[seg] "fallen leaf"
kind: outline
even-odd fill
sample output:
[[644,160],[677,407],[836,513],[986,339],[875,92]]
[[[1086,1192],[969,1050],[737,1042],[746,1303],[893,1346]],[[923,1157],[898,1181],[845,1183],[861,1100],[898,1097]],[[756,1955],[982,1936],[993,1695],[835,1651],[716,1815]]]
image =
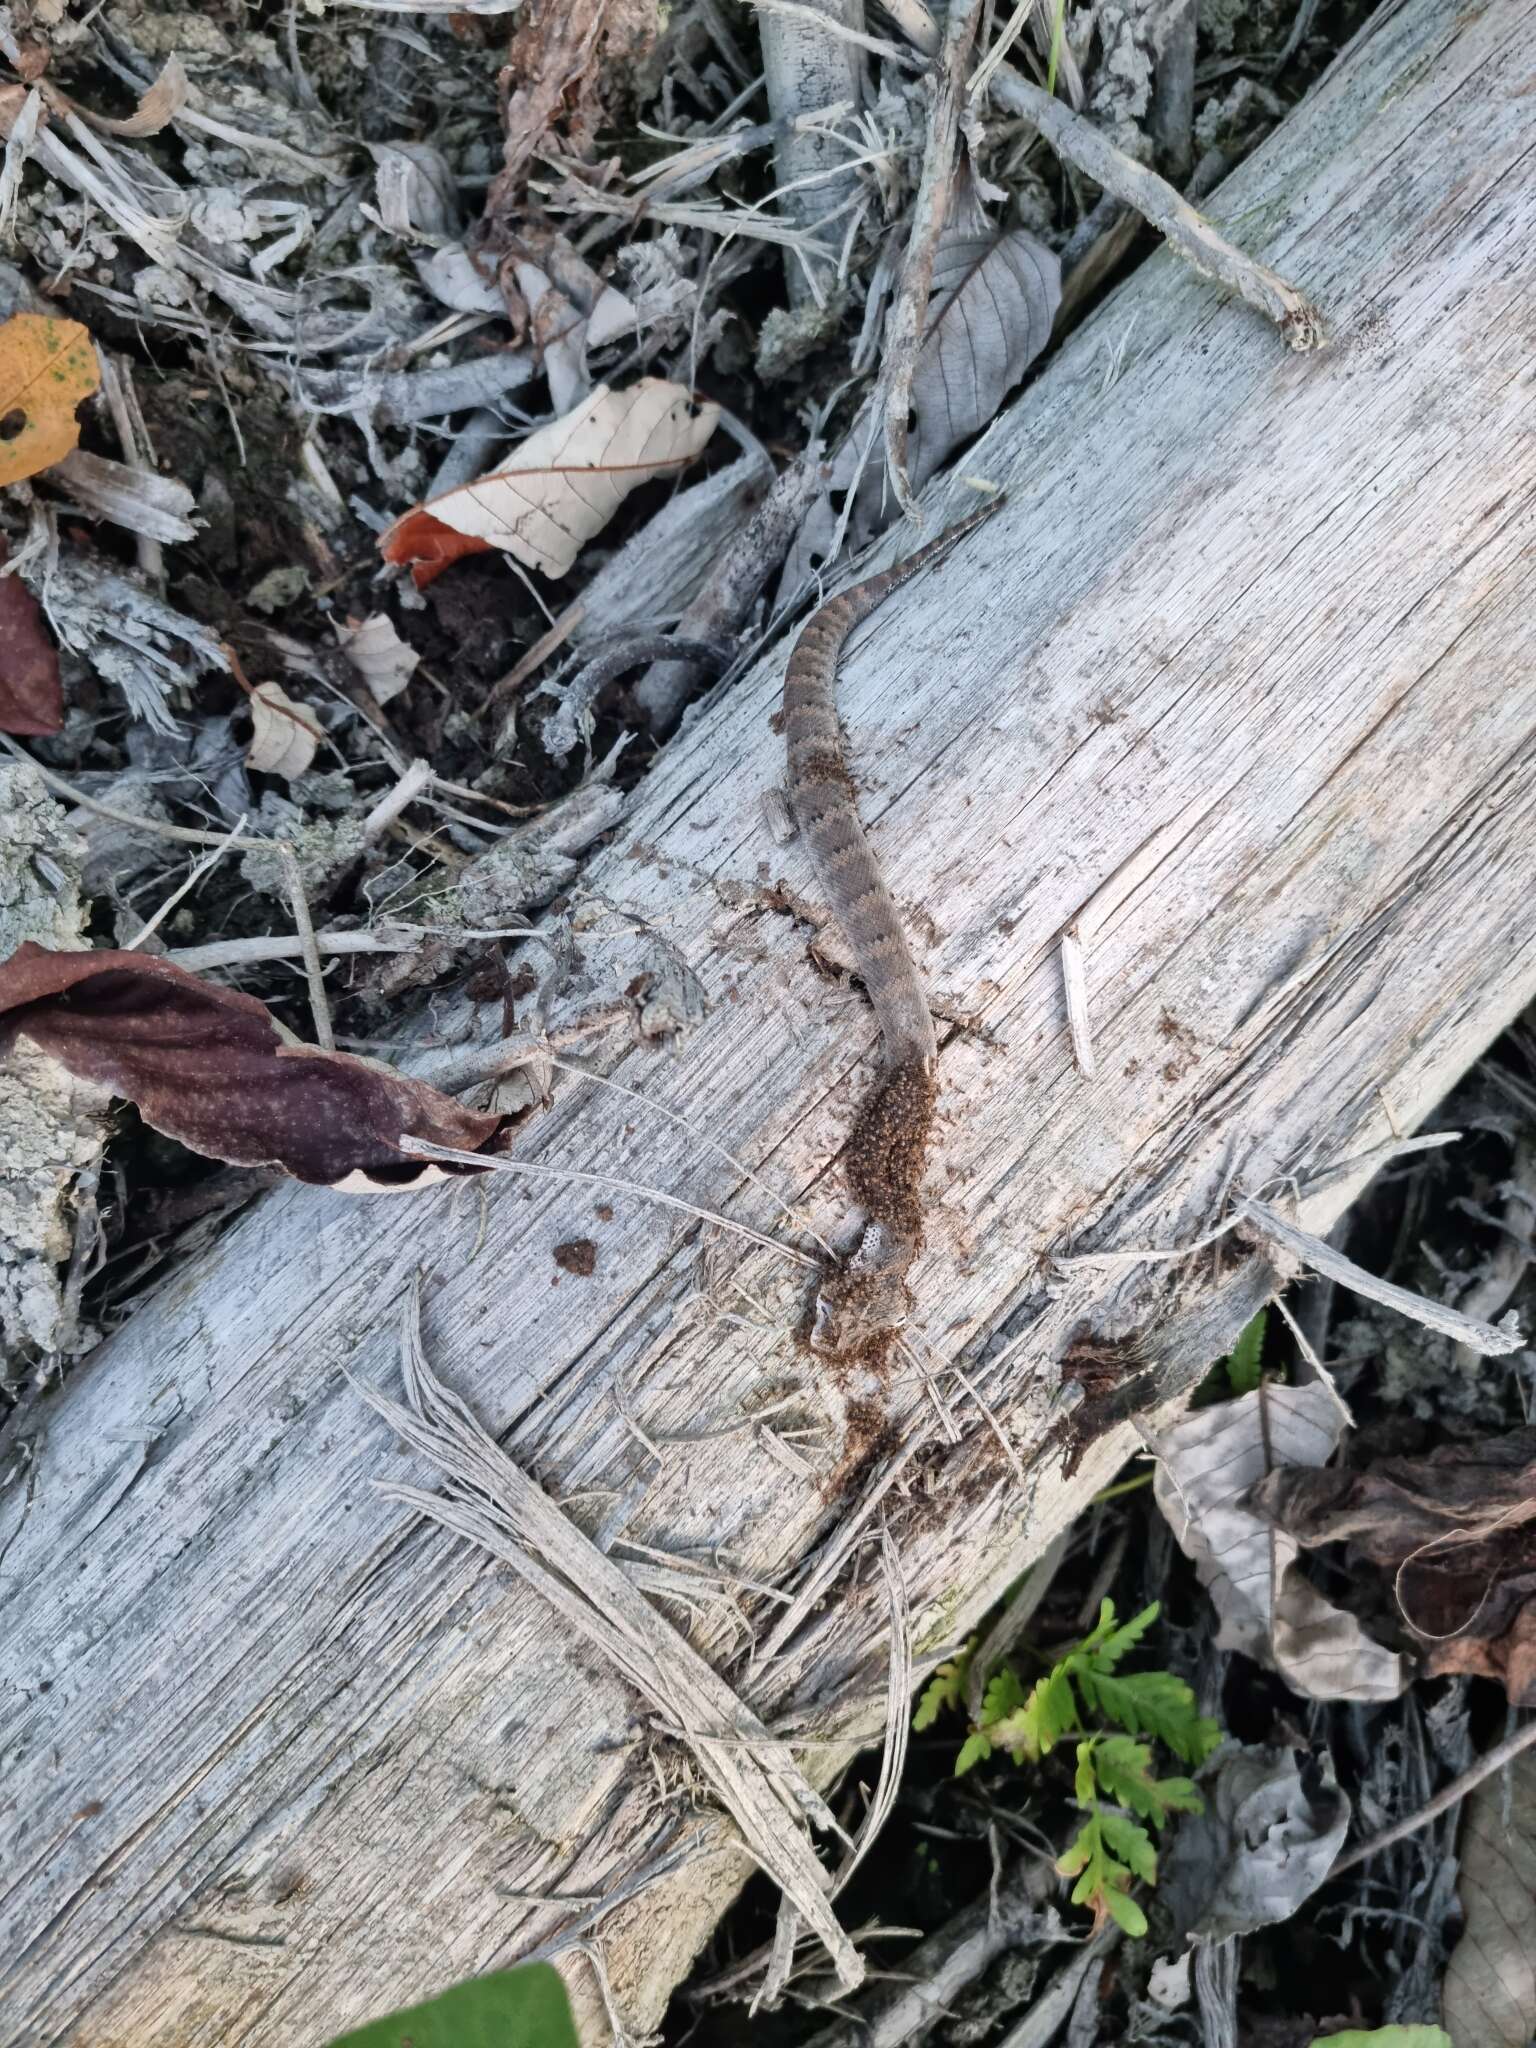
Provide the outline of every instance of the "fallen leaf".
[[400,1149],[405,1136],[464,1150],[483,1150],[503,1125],[500,1117],[472,1112],[433,1088],[358,1056],[304,1046],[253,997],[196,977],[163,958],[130,951],[55,952],[28,941],[0,967],[0,1054],[23,1035],[72,1073],[134,1103],[146,1123],[194,1151],[231,1164],[274,1167],[301,1180],[356,1192],[395,1191],[443,1178],[443,1170]]
[[659,0],[523,0],[503,76],[508,86],[503,118],[503,166],[488,191],[484,217],[490,225],[524,219],[529,211],[523,189],[531,167],[543,156],[585,158],[594,151],[600,131],[616,125],[607,98],[618,99],[663,32],[666,14]]
[[460,232],[460,210],[458,190],[451,166],[439,150],[427,143],[398,141],[366,144],[374,160],[377,219],[391,233],[434,241],[449,241]]
[[1536,2030],[1536,1758],[1528,1749],[1475,1789],[1465,1803],[1458,1838],[1459,1870],[1457,1888],[1465,1920],[1463,1932],[1449,1958],[1442,1993],[1442,2016],[1455,2048],[1526,2048]]
[[247,765],[252,771],[276,775],[289,780],[305,772],[311,766],[323,733],[274,681],[256,685],[251,693],[252,734],[247,753]]
[[1300,1544],[1249,1506],[1250,1490],[1277,1466],[1319,1467],[1335,1448],[1344,1427],[1336,1397],[1322,1382],[1292,1388],[1264,1385],[1248,1395],[1194,1412],[1151,1441],[1158,1462],[1153,1493],[1179,1544],[1210,1591],[1222,1621],[1216,1643],[1270,1665],[1298,1692],[1317,1699],[1381,1700],[1398,1697],[1408,1681],[1403,1659],[1369,1638],[1354,1618],[1328,1601],[1304,1576],[1299,1565]]
[[[925,337],[913,377],[907,465],[913,489],[920,489],[962,443],[970,440],[997,415],[1005,397],[1048,343],[1061,294],[1060,262],[1054,252],[1022,228],[998,234],[989,222],[972,179],[965,178],[958,189],[936,251]],[[877,444],[870,460],[871,422],[866,405],[834,458],[828,492],[808,515],[787,565],[784,588],[796,587],[819,564],[824,565],[834,538],[841,495],[858,486],[846,544],[855,551],[887,524],[896,506]]]
[[1526,1427],[1492,1439],[1446,1444],[1423,1457],[1382,1458],[1363,1470],[1276,1471],[1254,1488],[1246,1503],[1304,1548],[1346,1541],[1346,1567],[1355,1573],[1371,1566],[1388,1578],[1387,1592],[1409,1627],[1425,1644],[1425,1671],[1430,1675],[1462,1673],[1493,1678],[1504,1685],[1513,1706],[1536,1706],[1536,1428]]
[[[17,574],[0,574],[0,731],[17,736],[42,736],[57,733],[63,725],[63,698],[58,652],[45,623],[39,604]],[[0,537],[0,568],[9,557],[5,541]]]
[[190,85],[181,60],[173,54],[166,61],[157,77],[141,96],[134,114],[119,120],[92,113],[77,105],[72,109],[96,129],[124,138],[143,138],[159,134],[186,105],[190,95]]
[[409,511],[380,537],[380,550],[389,562],[413,565],[413,578],[421,588],[461,556],[498,546],[551,578],[567,575],[584,545],[603,529],[631,491],[656,478],[678,473],[696,459],[712,436],[720,411],[713,403],[695,404],[686,386],[649,377],[617,392],[602,384],[575,410],[529,435],[508,466]]
[[1286,1921],[1326,1881],[1347,1833],[1351,1811],[1349,1800],[1338,1788],[1326,1750],[1313,1759],[1286,1747],[1249,1746],[1219,1752],[1198,1778],[1206,1797],[1204,1811],[1185,1816],[1166,1858],[1160,1894],[1182,1936],[1213,1942]]
[[422,2003],[395,2012],[336,2038],[328,2048],[422,2048],[570,2048],[578,2048],[577,2035],[563,1981],[552,1965],[534,1961],[472,1978]]
[[0,325],[0,488],[23,480],[65,457],[78,443],[80,430],[75,414],[77,406],[100,387],[100,371],[87,329],[78,322],[19,312]]
[[405,690],[421,658],[401,637],[387,614],[376,613],[360,621],[349,620],[346,627],[337,627],[339,642],[349,661],[362,677],[375,701],[382,707]]

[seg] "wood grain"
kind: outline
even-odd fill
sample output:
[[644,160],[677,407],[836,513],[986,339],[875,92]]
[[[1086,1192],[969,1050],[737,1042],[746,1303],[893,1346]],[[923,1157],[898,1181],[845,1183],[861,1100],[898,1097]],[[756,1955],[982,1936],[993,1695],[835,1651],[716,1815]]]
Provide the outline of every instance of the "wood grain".
[[[812,1735],[877,1725],[886,1604],[870,1561],[822,1570],[883,1513],[900,1546],[921,1657],[947,1645],[1135,1443],[1118,1430],[1067,1484],[1038,1447],[1063,1405],[1056,1365],[1074,1330],[1142,1331],[1188,1374],[1222,1347],[1273,1277],[1257,1259],[1054,1274],[1064,1248],[1178,1243],[1214,1220],[1221,1191],[1351,1158],[1417,1120],[1536,988],[1536,382],[1536,5],[1393,4],[1212,206],[1227,231],[1323,302],[1334,340],[1306,357],[1160,255],[1107,302],[963,466],[1010,490],[1009,508],[943,568],[920,576],[855,638],[839,684],[867,821],[945,1012],[932,1226],[913,1280],[934,1389],[961,1436],[951,1444],[916,1368],[885,1387],[846,1386],[793,1342],[806,1269],[588,1184],[500,1180],[483,1194],[359,1202],[294,1188],[268,1197],[141,1307],[49,1406],[32,1488],[0,1501],[7,1703],[0,1761],[0,2041],[102,2048],[308,2047],[361,2018],[556,1939],[585,1909],[522,1894],[603,1895],[662,1855],[681,1859],[595,1925],[617,1998],[646,2027],[746,1868],[624,1688],[502,1572],[374,1496],[375,1479],[421,1476],[351,1390],[343,1370],[395,1384],[395,1317],[410,1272],[426,1272],[425,1337],[435,1368],[616,1557],[655,1573],[648,1546],[703,1568],[664,1608],[766,1718],[795,1707]],[[780,652],[670,744],[615,844],[592,863],[565,959],[577,975],[550,1013],[653,976],[631,1005],[704,995],[708,1010],[675,1054],[606,1040],[594,1067],[693,1119],[831,1233],[841,1210],[835,1157],[877,1041],[859,996],[819,979],[771,881],[810,890],[800,853],[768,839],[757,800],[777,775]],[[707,1145],[633,1101],[557,1072],[553,1105],[520,1133],[519,1157],[638,1180],[777,1231],[775,1204]],[[1110,883],[1087,967],[1099,1078],[1078,1075],[1066,1039],[1056,935]],[[798,1584],[835,1588],[772,1657],[746,1661]],[[960,1364],[1031,1471],[1025,1487],[950,1368]],[[1354,1170],[1309,1197],[1304,1220],[1322,1228],[1360,1184]],[[554,1248],[590,1238],[593,1275],[563,1271]],[[591,1965],[570,1955],[570,1978],[590,2010]]]

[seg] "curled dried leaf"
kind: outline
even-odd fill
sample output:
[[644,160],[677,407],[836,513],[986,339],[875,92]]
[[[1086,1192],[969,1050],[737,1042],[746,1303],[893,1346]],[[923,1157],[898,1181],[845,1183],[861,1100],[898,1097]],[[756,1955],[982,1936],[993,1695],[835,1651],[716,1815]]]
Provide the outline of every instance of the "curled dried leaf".
[[36,314],[18,312],[0,326],[0,488],[26,479],[62,459],[78,444],[80,431],[75,408],[100,387],[100,373],[95,351],[86,329],[80,323]]
[[1426,1671],[1432,1675],[1466,1673],[1502,1682],[1513,1706],[1536,1707],[1536,1428],[1524,1427],[1494,1438],[1442,1445],[1423,1457],[1381,1458],[1365,1469],[1277,1470],[1253,1488],[1243,1504],[1271,1521],[1286,1539],[1307,1548],[1342,1541],[1352,1579],[1382,1574],[1384,1594],[1424,1646]]
[[190,84],[180,59],[173,53],[166,61],[157,77],[141,97],[134,115],[117,120],[76,108],[94,128],[125,138],[145,138],[159,133],[182,111],[190,96]]
[[484,1150],[502,1127],[502,1118],[470,1111],[435,1089],[355,1055],[317,1050],[294,1039],[253,996],[201,980],[163,958],[127,951],[55,952],[29,941],[0,966],[0,1055],[24,1035],[73,1074],[134,1103],[147,1124],[202,1155],[232,1164],[274,1167],[299,1179],[355,1192],[396,1191],[442,1179],[445,1172],[400,1149],[403,1137],[470,1151]]
[[629,493],[646,482],[680,472],[698,457],[714,432],[720,409],[711,403],[696,404],[686,386],[649,377],[619,391],[600,385],[572,412],[529,435],[503,468],[409,511],[381,536],[380,549],[389,562],[413,565],[413,577],[420,588],[461,556],[497,547],[552,578],[567,575],[584,545],[605,527]]
[[348,659],[363,679],[376,702],[382,706],[398,696],[407,686],[419,663],[420,657],[401,637],[387,613],[376,613],[360,621],[349,620],[345,628],[337,628],[340,644]]
[[255,686],[251,693],[252,734],[247,755],[247,765],[251,770],[291,779],[309,770],[324,733],[276,682],[267,681]]
[[1315,1699],[1381,1700],[1398,1697],[1408,1680],[1404,1661],[1367,1635],[1355,1618],[1326,1599],[1299,1568],[1299,1542],[1264,1519],[1250,1490],[1277,1468],[1317,1468],[1332,1454],[1344,1427],[1336,1398],[1321,1381],[1295,1388],[1261,1385],[1255,1392],[1193,1412],[1153,1439],[1155,1500],[1210,1593],[1222,1620],[1217,1642],[1271,1666],[1298,1692]]
[[[958,188],[936,250],[925,334],[912,381],[907,463],[912,489],[921,489],[951,455],[995,418],[1004,400],[1048,342],[1061,296],[1060,262],[1054,252],[1022,228],[997,232],[990,224],[973,179],[965,177]],[[839,523],[838,508],[849,491],[855,493],[846,545],[855,552],[888,522],[896,506],[868,405],[859,414],[835,458],[829,490],[809,512],[786,570],[785,589],[797,588],[817,566],[824,566]]]

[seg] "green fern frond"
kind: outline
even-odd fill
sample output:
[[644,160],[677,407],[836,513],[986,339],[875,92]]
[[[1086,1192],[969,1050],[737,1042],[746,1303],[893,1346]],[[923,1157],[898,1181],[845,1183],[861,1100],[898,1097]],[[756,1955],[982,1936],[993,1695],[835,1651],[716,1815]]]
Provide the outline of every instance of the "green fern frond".
[[[1119,1627],[1113,1627],[1115,1611],[1112,1603],[1106,1598],[1101,1609],[1100,1628],[1106,1620],[1112,1625],[1101,1637],[1098,1629],[1088,1641],[1094,1643],[1092,1662],[1096,1670],[1113,1671],[1121,1659],[1147,1632],[1160,1613],[1160,1603],[1153,1602]],[[1086,1641],[1082,1647],[1085,1651],[1089,1647]]]
[[963,1703],[965,1686],[977,1641],[973,1636],[955,1658],[940,1665],[923,1691],[913,1719],[913,1727],[916,1732],[923,1732],[934,1724],[941,1712],[960,1707]]
[[1169,1672],[1156,1671],[1118,1675],[1093,1672],[1079,1674],[1079,1683],[1089,1705],[1132,1735],[1149,1735],[1164,1742],[1183,1762],[1198,1767],[1219,1743],[1221,1736],[1215,1721],[1197,1714],[1194,1693],[1186,1683]]
[[1027,1695],[1020,1679],[1011,1667],[1004,1665],[989,1679],[985,1688],[978,1727],[986,1728],[1020,1710],[1025,1704]]
[[977,1731],[969,1735],[961,1746],[956,1758],[954,1773],[957,1777],[965,1774],[978,1764],[987,1761],[993,1753],[993,1746],[987,1735]]
[[1094,1771],[1107,1798],[1151,1821],[1160,1830],[1172,1811],[1200,1812],[1204,1802],[1191,1780],[1181,1777],[1158,1780],[1153,1774],[1150,1748],[1129,1736],[1106,1736],[1093,1745]]
[[1058,1665],[1034,1686],[1021,1706],[998,1721],[985,1723],[995,1745],[1007,1749],[1016,1763],[1038,1760],[1066,1735],[1078,1731],[1077,1703],[1065,1665]]
[[1071,1894],[1072,1903],[1092,1908],[1097,1925],[1111,1918],[1135,1939],[1148,1930],[1144,1912],[1127,1894],[1134,1875],[1132,1869],[1113,1854],[1106,1838],[1105,1821],[1112,1817],[1095,1811],[1055,1866],[1061,1876],[1077,1879]]
[[1109,1848],[1130,1868],[1134,1876],[1149,1884],[1155,1884],[1157,1875],[1157,1853],[1152,1839],[1145,1829],[1125,1815],[1102,1808],[1098,1816],[1102,1835]]

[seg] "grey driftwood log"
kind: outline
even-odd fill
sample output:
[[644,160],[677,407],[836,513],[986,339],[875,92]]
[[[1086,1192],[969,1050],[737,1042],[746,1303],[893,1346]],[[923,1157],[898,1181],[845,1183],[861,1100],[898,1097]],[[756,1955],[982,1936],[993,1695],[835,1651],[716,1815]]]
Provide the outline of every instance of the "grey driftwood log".
[[[1137,1444],[1129,1426],[1101,1438],[1069,1481],[1049,1427],[1071,1405],[1058,1366],[1075,1332],[1134,1333],[1186,1380],[1222,1348],[1274,1277],[1237,1239],[1184,1264],[1059,1268],[1064,1252],[1187,1242],[1234,1197],[1301,1174],[1306,1222],[1326,1228],[1364,1172],[1308,1179],[1409,1129],[1536,989],[1536,328],[1536,3],[1405,0],[1378,19],[1211,208],[1233,235],[1322,301],[1334,339],[1305,356],[1161,254],[1112,297],[963,466],[1011,492],[1005,513],[861,630],[841,690],[866,813],[944,1016],[939,1123],[912,1369],[882,1388],[848,1388],[793,1341],[808,1269],[623,1192],[561,1176],[368,1203],[296,1188],[270,1195],[143,1305],[49,1405],[31,1485],[4,1497],[0,2040],[30,2048],[216,2048],[281,2038],[288,2048],[579,1931],[562,1964],[591,2016],[596,1953],[624,2016],[644,2029],[750,1866],[650,1711],[515,1575],[375,1492],[380,1477],[430,1484],[346,1376],[398,1390],[397,1319],[412,1273],[424,1273],[424,1345],[436,1371],[679,1627],[824,1782],[839,1753],[818,1739],[880,1724],[892,1609],[878,1531],[893,1539],[919,1661],[948,1646]],[[809,890],[801,852],[773,846],[757,810],[783,759],[773,730],[783,649],[673,741],[551,952],[573,1003],[651,974],[630,1003],[704,1008],[674,1056],[610,1037],[589,1058],[646,1103],[555,1071],[552,1104],[519,1132],[519,1159],[651,1185],[807,1245],[760,1187],[650,1105],[678,1109],[831,1232],[841,1212],[836,1153],[875,1041],[862,999],[817,975],[773,881]],[[1065,1032],[1057,937],[1096,898],[1086,955],[1098,1078],[1076,1072]],[[553,1253],[590,1239],[596,1271],[574,1276]]]

